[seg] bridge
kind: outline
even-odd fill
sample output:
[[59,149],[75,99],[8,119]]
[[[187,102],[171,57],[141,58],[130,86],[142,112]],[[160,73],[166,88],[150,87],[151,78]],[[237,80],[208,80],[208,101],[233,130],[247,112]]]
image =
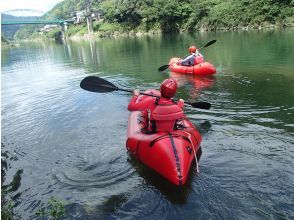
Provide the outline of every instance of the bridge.
[[[88,33],[93,33],[93,20],[101,19],[101,11],[97,10],[91,10],[89,5],[87,5],[86,10],[80,11],[84,13],[84,17],[86,21],[80,18],[82,17],[76,12],[74,18],[68,19],[51,18],[43,12],[41,11],[29,9],[19,9],[6,11],[1,13],[1,20],[2,32],[5,36],[9,38],[13,38],[15,33],[19,29],[24,25],[35,25],[35,31],[38,27],[40,31],[47,31],[59,25],[61,29],[63,36],[65,30],[67,30],[69,24],[77,24],[81,23],[86,22],[87,23]],[[44,24],[43,28],[39,27]]]
[[70,23],[74,23],[74,19],[69,19],[65,20],[57,18],[50,20],[52,19],[46,19],[44,15],[45,15],[45,13],[41,11],[29,9],[15,9],[17,10],[12,10],[6,11],[1,13],[1,25],[22,25],[37,24],[35,25],[42,24],[58,24],[62,26],[63,26]]

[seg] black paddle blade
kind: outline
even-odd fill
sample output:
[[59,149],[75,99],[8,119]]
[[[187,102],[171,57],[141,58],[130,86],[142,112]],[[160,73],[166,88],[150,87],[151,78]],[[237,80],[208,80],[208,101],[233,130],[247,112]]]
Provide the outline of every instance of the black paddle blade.
[[81,81],[80,86],[82,89],[93,92],[104,93],[111,92],[117,90],[119,88],[110,82],[96,76],[87,76]]
[[206,110],[210,109],[211,105],[210,103],[206,102],[197,102],[193,103],[186,103],[188,104],[195,108],[206,109]]
[[170,65],[164,65],[160,67],[159,66],[158,71],[162,71],[166,70],[169,66]]
[[207,47],[215,43],[216,41],[217,40],[213,40],[209,42],[203,47]]

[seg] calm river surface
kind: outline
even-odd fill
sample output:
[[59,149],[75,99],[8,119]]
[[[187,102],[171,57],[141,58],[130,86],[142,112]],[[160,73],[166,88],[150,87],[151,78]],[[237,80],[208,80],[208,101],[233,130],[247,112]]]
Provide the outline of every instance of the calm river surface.
[[[8,191],[7,196],[15,202],[14,212],[23,219],[34,219],[36,211],[46,207],[51,196],[65,203],[66,219],[294,219],[294,30],[283,31],[188,34],[173,36],[158,36],[135,38],[106,39],[84,42],[71,42],[62,44],[48,43],[28,43],[9,49],[2,48],[1,73],[1,120],[2,180]],[[85,91],[79,87],[80,80],[89,75],[98,75],[124,88],[138,88],[142,90],[159,87],[161,81],[170,76],[178,80],[180,87],[176,97],[191,101],[206,101],[213,105],[208,111],[185,107],[185,113],[203,134],[200,175],[192,165],[189,181],[183,189],[177,189],[153,172],[129,156],[125,147],[128,118],[127,106],[132,94],[121,92],[99,94]],[[165,64],[174,56],[182,57],[186,55],[188,46],[195,44],[199,47],[214,39],[218,40],[215,44],[202,50],[205,59],[216,66],[217,72],[213,78],[194,78],[173,74],[168,71],[158,72],[157,68]]]

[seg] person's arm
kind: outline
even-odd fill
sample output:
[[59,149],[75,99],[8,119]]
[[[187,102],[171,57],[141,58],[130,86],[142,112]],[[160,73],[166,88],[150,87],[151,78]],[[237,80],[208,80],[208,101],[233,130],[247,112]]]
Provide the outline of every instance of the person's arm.
[[202,54],[197,51],[199,50],[196,51],[195,60],[195,64],[198,64],[204,62],[204,58]]
[[186,63],[190,61],[191,58],[195,59],[194,58],[192,53],[191,55],[190,55],[184,59],[180,61],[180,64]]
[[[140,95],[140,91],[138,90],[134,90],[134,95],[130,102],[128,106],[128,110],[131,111],[143,111],[148,109],[152,109],[153,104],[154,106],[155,99],[154,97],[150,97],[142,99],[140,97],[142,96],[139,96]],[[139,99],[138,100],[138,95],[139,97]]]
[[140,91],[136,89],[133,91],[133,95],[134,94],[128,105],[128,110],[131,111],[137,110],[136,107],[136,102],[140,93]]

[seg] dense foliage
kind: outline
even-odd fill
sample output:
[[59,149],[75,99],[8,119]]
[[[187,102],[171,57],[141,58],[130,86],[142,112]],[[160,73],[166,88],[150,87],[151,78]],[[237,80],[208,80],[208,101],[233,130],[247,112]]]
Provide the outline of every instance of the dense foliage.
[[[129,30],[132,29],[145,31],[158,28],[164,32],[192,30],[196,30],[202,28],[211,30],[218,29],[230,29],[247,26],[254,27],[262,25],[277,25],[286,26],[293,25],[294,17],[294,0],[179,0],[93,0],[89,1],[92,9],[101,9],[104,13],[104,20],[108,23],[117,23]],[[49,14],[59,17],[69,18],[71,12],[75,10],[80,10],[85,9],[87,0],[65,0],[57,5]]]
[[[103,21],[95,22],[93,28],[96,33],[101,33],[128,32],[146,32],[150,31],[169,32],[175,32],[201,30],[231,30],[241,28],[246,28],[283,27],[294,26],[294,0],[64,0],[58,4],[43,17],[50,19],[54,18],[67,19],[71,19],[75,11],[85,10],[88,5],[91,10],[98,10],[103,12]],[[85,24],[73,26],[66,32],[68,36],[77,34],[82,35],[87,32],[87,26]],[[27,34],[18,34],[19,38]]]

